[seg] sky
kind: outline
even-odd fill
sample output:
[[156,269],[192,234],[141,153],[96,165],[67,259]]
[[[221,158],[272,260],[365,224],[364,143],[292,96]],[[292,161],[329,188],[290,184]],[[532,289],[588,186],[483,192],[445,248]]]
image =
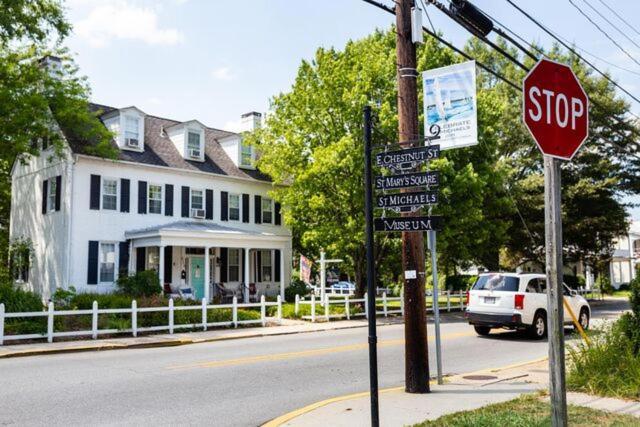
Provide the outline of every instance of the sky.
[[[343,47],[348,40],[364,37],[376,28],[387,28],[395,21],[393,16],[359,0],[84,0],[67,0],[67,15],[75,29],[66,44],[76,56],[81,73],[88,77],[94,102],[119,107],[135,105],[146,113],[183,121],[197,119],[209,126],[232,130],[238,129],[241,114],[251,111],[266,112],[271,97],[290,88],[301,61],[312,59],[317,47]],[[584,54],[588,59],[636,96],[640,97],[640,2],[635,0],[513,0],[552,30],[600,59]],[[503,0],[474,0],[475,4],[496,20],[526,39],[548,46],[554,41]],[[436,29],[448,40],[461,48],[469,37],[468,33],[431,5],[424,8]],[[579,13],[573,4],[585,12],[628,53],[629,57]],[[629,27],[605,7],[610,7],[629,23]],[[632,103],[632,111],[640,116],[640,104]],[[640,209],[633,209],[633,216],[640,220]],[[391,6],[392,0],[379,0]],[[606,22],[593,8],[613,24]]]

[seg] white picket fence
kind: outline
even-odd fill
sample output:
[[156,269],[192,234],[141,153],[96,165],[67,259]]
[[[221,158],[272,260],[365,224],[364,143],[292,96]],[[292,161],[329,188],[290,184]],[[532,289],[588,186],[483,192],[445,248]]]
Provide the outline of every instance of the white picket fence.
[[[353,298],[348,295],[331,297],[326,294],[324,299],[316,298],[316,295],[312,293],[310,299],[301,298],[296,294],[294,310],[296,316],[299,315],[301,306],[306,305],[310,305],[310,314],[301,317],[315,323],[319,319],[323,319],[326,321],[333,319],[351,319],[351,317],[362,316],[368,319],[368,296],[365,292],[364,298]],[[386,317],[392,314],[404,314],[404,303],[402,295],[398,297],[388,297],[385,291],[381,297],[376,298],[376,307],[382,304],[382,310],[376,310],[376,316],[382,315]],[[465,307],[465,291],[460,291],[454,294],[450,291],[444,291],[439,293],[439,308],[449,312],[453,309],[463,311]],[[331,314],[331,305],[338,306],[344,306],[344,314]],[[434,295],[428,294],[425,299],[431,302],[431,306],[427,306],[427,312],[432,312],[435,299]],[[366,311],[352,313],[352,304],[363,304]],[[457,304],[452,304],[452,296],[460,298]],[[400,302],[399,308],[395,305],[389,306],[390,302]],[[322,306],[322,314],[318,313],[317,305]]]
[[[129,333],[136,337],[139,332],[162,331],[168,331],[172,335],[176,329],[196,329],[201,328],[204,332],[209,327],[229,326],[234,327],[246,324],[256,324],[265,327],[267,322],[266,309],[271,306],[277,306],[276,322],[281,323],[282,319],[282,301],[279,295],[276,302],[267,302],[263,294],[259,302],[253,303],[239,303],[234,296],[231,304],[208,304],[204,298],[200,305],[180,306],[175,306],[172,298],[166,307],[137,307],[137,302],[133,300],[130,308],[108,309],[100,309],[94,300],[92,310],[64,310],[56,311],[53,303],[49,302],[47,311],[37,312],[16,312],[6,313],[4,304],[0,304],[0,346],[7,340],[25,340],[46,338],[48,342],[53,342],[54,338],[61,337],[89,336],[93,339],[97,339],[99,335],[125,333]],[[47,317],[47,332],[43,334],[4,335],[5,319],[16,318],[32,318],[35,317]],[[76,316],[85,315],[92,317],[92,330],[74,331],[54,331],[54,321],[56,316]],[[131,318],[131,328],[125,329],[99,329],[98,317],[105,314],[129,314]],[[167,324],[147,327],[138,327],[137,314],[149,312],[167,312]],[[201,323],[175,324],[174,319],[175,311],[202,311]],[[208,322],[208,310],[231,309],[232,317],[230,321],[218,322]],[[260,308],[260,319],[238,320],[238,310],[242,308]]]

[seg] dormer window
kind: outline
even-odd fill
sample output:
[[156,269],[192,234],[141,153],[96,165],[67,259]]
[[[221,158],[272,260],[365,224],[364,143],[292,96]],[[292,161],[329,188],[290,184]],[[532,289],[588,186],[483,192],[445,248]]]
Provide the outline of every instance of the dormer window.
[[201,135],[199,132],[189,131],[187,133],[187,153],[190,158],[195,159],[201,159],[202,155],[201,144]]
[[253,147],[250,145],[243,142],[241,143],[240,162],[240,166],[245,167],[252,167],[254,159],[253,156]]
[[138,117],[126,115],[125,117],[124,136],[124,142],[126,147],[135,148],[140,148],[140,139],[139,130],[140,118]]

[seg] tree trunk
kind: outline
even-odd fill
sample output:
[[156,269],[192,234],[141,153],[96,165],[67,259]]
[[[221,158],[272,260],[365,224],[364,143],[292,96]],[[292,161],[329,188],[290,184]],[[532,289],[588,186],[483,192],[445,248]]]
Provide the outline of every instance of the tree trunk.
[[365,270],[366,266],[365,264],[364,247],[357,250],[353,255],[354,267],[355,278],[356,284],[356,298],[362,298],[366,290],[366,278]]

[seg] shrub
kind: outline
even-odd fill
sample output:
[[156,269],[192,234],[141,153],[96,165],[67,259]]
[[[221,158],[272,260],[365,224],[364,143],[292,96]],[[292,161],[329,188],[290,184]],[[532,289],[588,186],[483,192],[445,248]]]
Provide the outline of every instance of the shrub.
[[613,288],[610,281],[609,277],[603,274],[600,274],[596,280],[595,285],[600,289],[603,294],[612,294],[613,292]]
[[159,295],[162,291],[157,273],[151,269],[146,271],[138,272],[132,275],[120,277],[117,281],[118,292],[122,294],[137,297],[144,296]]
[[52,298],[52,300],[57,307],[66,307],[70,306],[72,300],[76,293],[75,287],[71,286],[67,290],[60,288],[57,289]]
[[293,280],[289,286],[285,290],[285,300],[292,303],[295,299],[295,294],[300,295],[301,298],[309,294],[310,290],[306,284],[306,283],[300,280]]
[[[94,300],[98,302],[98,307],[102,309],[123,308],[127,308],[131,306],[132,297],[127,295],[113,294],[80,293],[73,296],[68,306],[72,309],[79,309],[83,310],[92,308]],[[141,306],[140,303],[137,305]]]
[[580,275],[575,276],[573,275],[564,275],[563,278],[564,282],[569,288],[574,289],[584,288],[586,285],[586,280],[584,276]]
[[462,290],[465,291],[469,289],[475,282],[477,276],[469,275],[454,275],[450,276],[447,276],[445,280],[445,289],[452,291],[458,291]]
[[4,303],[6,312],[25,312],[40,311],[43,309],[43,305],[41,297],[35,293],[16,288],[10,283],[2,283],[0,286],[0,303]]
[[569,348],[569,360],[571,364],[571,369],[567,378],[567,383],[570,389],[600,395],[636,399],[640,399],[640,359],[634,351],[634,344],[627,334],[631,317],[628,313],[614,324],[606,327],[597,335],[592,335],[592,345],[583,344]]

